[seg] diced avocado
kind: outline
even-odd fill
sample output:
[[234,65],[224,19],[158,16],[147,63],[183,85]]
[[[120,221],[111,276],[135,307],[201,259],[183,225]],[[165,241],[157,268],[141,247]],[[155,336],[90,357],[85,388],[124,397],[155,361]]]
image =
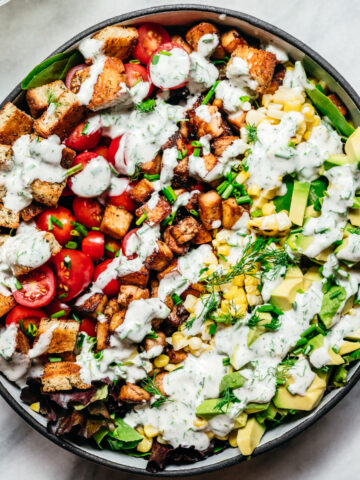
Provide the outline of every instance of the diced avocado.
[[327,364],[331,366],[336,365],[340,365],[344,363],[344,360],[341,355],[337,353],[330,347],[328,351],[329,357],[330,355],[331,361]]
[[353,308],[355,297],[355,295],[352,295],[347,299],[343,308],[341,312],[341,315],[345,315],[346,314]]
[[298,291],[303,289],[303,278],[291,278],[289,279],[284,279],[271,293],[270,303],[284,311],[290,310],[295,299],[296,295]]
[[360,208],[352,208],[348,210],[349,219],[350,221],[353,226],[357,226],[360,227]]
[[326,379],[316,375],[312,383],[307,390],[304,396],[298,395],[299,394],[293,395],[287,390],[287,385],[279,387],[273,401],[275,406],[282,409],[291,409],[305,411],[310,411],[319,403],[325,391],[327,382]]
[[306,290],[310,287],[313,282],[320,281],[322,278],[317,266],[316,268],[315,266],[310,268],[309,269],[304,275],[304,290]]
[[354,197],[354,201],[352,207],[354,209],[359,209],[360,207],[360,197]]
[[259,423],[263,423],[266,420],[273,420],[276,416],[278,412],[278,410],[274,405],[270,404],[269,404],[268,408],[256,414],[256,419],[257,419]]
[[332,154],[334,155],[330,155],[328,159],[324,161],[324,169],[327,170],[337,166],[342,166],[347,164],[352,163],[347,156],[348,155],[342,154]]
[[237,443],[239,448],[242,455],[247,456],[251,455],[260,442],[262,437],[265,432],[265,428],[263,424],[262,426],[254,417],[248,420],[245,427],[239,429],[237,436]]
[[217,415],[226,412],[226,407],[223,408],[223,412],[220,410],[222,409],[216,408],[216,407],[220,400],[219,398],[214,398],[216,399],[207,399],[202,402],[196,409],[196,415],[202,417]]
[[247,413],[243,412],[239,414],[238,417],[235,418],[234,425],[235,428],[241,428],[245,426],[247,421],[248,416]]
[[268,312],[258,312],[257,315],[261,320],[257,326],[249,329],[247,340],[247,346],[250,347],[260,336],[266,332],[266,328],[261,325],[261,323],[266,323],[264,324],[271,322],[272,318],[271,314]]
[[300,182],[295,180],[294,184],[289,215],[290,220],[295,224],[302,227],[306,207],[307,205],[310,188],[310,183],[304,182]]
[[301,252],[305,252],[308,247],[309,247],[313,240],[313,237],[310,236],[306,236],[300,233],[296,235],[298,236],[297,237],[295,242],[297,249]]
[[270,403],[269,402],[267,403],[262,404],[260,403],[255,403],[251,402],[247,404],[245,411],[248,414],[252,414],[260,412],[265,410],[269,407]]
[[222,379],[220,385],[220,392],[223,392],[226,388],[235,389],[240,387],[245,383],[246,379],[238,372],[231,372],[233,373],[226,374]]
[[344,339],[349,340],[356,341],[360,341],[360,326],[356,331],[352,332],[344,337],[346,338]]
[[285,279],[296,278],[302,278],[303,276],[303,274],[301,270],[297,265],[293,265],[288,268],[285,277]]
[[345,152],[349,159],[351,163],[356,163],[360,161],[360,128],[358,127],[350,136],[347,140],[345,144]]
[[306,208],[305,213],[304,221],[312,217],[315,218],[319,217],[321,214],[321,212],[314,209],[314,205],[311,205]]
[[331,245],[330,247],[329,247],[325,249],[316,256],[315,258],[318,262],[323,263],[327,261],[329,256],[329,255],[333,253],[334,249]]
[[352,352],[360,348],[360,342],[356,342],[344,341],[339,350],[339,354],[342,355],[344,355]]
[[319,317],[327,328],[331,327],[332,320],[334,316],[338,311],[346,298],[346,292],[345,288],[338,286],[332,286],[329,291],[324,294],[321,309],[319,313]]
[[324,340],[325,337],[321,334],[319,334],[312,338],[311,338],[307,344],[308,347],[312,347],[310,351],[315,350],[323,346]]

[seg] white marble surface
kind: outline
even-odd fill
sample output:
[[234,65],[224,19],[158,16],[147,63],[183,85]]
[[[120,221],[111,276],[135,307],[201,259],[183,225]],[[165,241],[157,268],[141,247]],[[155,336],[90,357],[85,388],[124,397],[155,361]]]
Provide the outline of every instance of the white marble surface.
[[[58,46],[79,31],[106,18],[132,10],[161,4],[180,3],[179,1],[164,0],[13,0],[0,8],[0,99],[4,98],[16,83],[20,81],[29,70]],[[281,448],[221,473],[214,473],[205,477],[211,480],[221,477],[225,480],[243,477],[247,480],[314,480],[332,480],[344,478],[359,478],[358,455],[360,440],[360,410],[357,402],[360,392],[359,384],[334,410],[305,432]],[[208,0],[207,4],[218,5],[239,10],[255,15],[286,30],[314,48],[336,67],[356,89],[360,92],[360,64],[358,60],[360,4],[359,0],[255,0]],[[54,445],[34,431],[17,416],[4,401],[0,398],[0,479],[5,480],[24,478],[28,480],[75,480],[136,479],[140,477],[118,473],[89,463],[78,458]],[[185,3],[206,3],[193,1]]]

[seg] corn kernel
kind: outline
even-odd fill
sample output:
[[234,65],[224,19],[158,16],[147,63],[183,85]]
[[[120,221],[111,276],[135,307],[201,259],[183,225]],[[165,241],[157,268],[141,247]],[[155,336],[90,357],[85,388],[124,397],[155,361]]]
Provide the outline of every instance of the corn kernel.
[[193,295],[189,294],[186,297],[184,302],[183,305],[185,308],[189,313],[194,313],[196,308],[196,305],[198,301],[198,298]]
[[265,203],[262,208],[262,211],[264,215],[270,215],[276,213],[276,209],[275,206],[273,202],[267,202],[269,203]]
[[137,428],[136,426],[136,430],[140,435],[144,436],[144,428],[142,426],[138,426]]
[[221,441],[225,441],[228,440],[229,435],[222,436],[216,435],[215,434],[215,438]]
[[250,186],[247,191],[248,195],[253,196],[259,196],[261,192],[261,191],[260,187],[255,184],[254,184]]
[[229,443],[231,447],[237,447],[237,430],[235,430],[231,432],[229,436]]
[[209,431],[207,432],[206,433],[206,434],[211,441],[215,436],[215,434],[213,432]]
[[251,306],[255,306],[259,305],[263,302],[262,297],[260,294],[256,295],[257,294],[247,294],[247,296],[248,304]]
[[144,437],[142,441],[138,443],[137,447],[136,447],[139,452],[144,453],[148,452],[151,450],[153,442],[152,438],[150,438]]
[[164,367],[164,371],[165,370],[169,372],[173,372],[172,371],[179,367],[179,365],[170,363],[168,364]]
[[300,112],[302,107],[301,103],[294,101],[293,102],[289,101],[284,103],[284,112],[286,112],[295,111]]
[[154,363],[155,367],[159,368],[163,368],[168,364],[170,359],[169,358],[167,355],[163,354],[160,355],[154,359]]
[[198,417],[193,421],[193,425],[198,429],[206,427],[207,423],[208,422],[204,419]]
[[321,121],[320,117],[316,115],[314,118],[313,123],[314,126],[316,126],[320,125]]
[[306,120],[308,121],[313,119],[315,113],[315,109],[314,108],[311,104],[307,103],[303,106],[301,112]]
[[240,287],[244,286],[244,279],[245,279],[244,275],[239,275],[235,277],[234,277],[232,281],[233,285]]
[[151,425],[146,425],[145,424],[144,429],[145,436],[149,438],[153,438],[157,436],[160,432],[159,430]]
[[192,337],[189,341],[189,347],[191,351],[197,351],[201,349],[202,347],[202,340],[198,337]]
[[37,413],[41,412],[40,411],[40,402],[35,402],[30,405],[30,409]]
[[247,307],[247,301],[245,292],[243,288],[238,288],[237,296],[234,298],[236,305],[241,305],[245,304]]
[[257,285],[250,285],[246,287],[245,286],[246,293],[249,294],[258,294],[259,296],[259,292],[258,287]]
[[184,348],[188,343],[188,342],[185,336],[180,332],[174,332],[172,336],[172,344],[175,351]]
[[243,170],[237,175],[236,180],[239,184],[244,184],[250,176],[249,172]]
[[[258,280],[255,276],[251,275],[245,275],[245,287],[247,287],[251,285],[258,285]],[[255,273],[256,273],[256,271],[252,272]]]
[[219,247],[218,248],[217,250],[219,254],[226,256],[228,256],[230,252],[230,247],[227,245],[223,245]]
[[236,298],[238,294],[239,287],[233,285],[224,293],[223,297],[228,300],[230,300]]

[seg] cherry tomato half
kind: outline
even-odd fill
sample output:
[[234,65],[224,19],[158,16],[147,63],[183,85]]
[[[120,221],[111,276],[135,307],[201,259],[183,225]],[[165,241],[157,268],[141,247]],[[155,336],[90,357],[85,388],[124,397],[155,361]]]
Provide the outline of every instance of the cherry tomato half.
[[20,276],[18,279],[22,286],[22,289],[14,291],[13,295],[17,303],[26,307],[33,307],[33,308],[45,306],[55,297],[55,278],[53,272],[46,264],[24,275]]
[[[115,296],[119,293],[120,287],[120,283],[117,279],[113,279],[103,288],[103,292],[109,297],[113,297]],[[96,280],[103,271],[106,270],[107,266],[112,262],[112,259],[109,259],[95,266],[93,280],[96,281]]]
[[108,157],[108,147],[107,147],[104,145],[99,145],[92,149],[92,152],[96,153],[98,156],[102,156],[104,158],[108,161],[109,161],[107,157]]
[[94,271],[94,267],[90,258],[82,252],[69,249],[62,249],[54,258],[53,263],[58,281],[57,296],[61,295],[65,293],[67,294],[64,300],[69,301],[81,293],[90,283],[92,279]]
[[32,323],[38,326],[41,318],[45,318],[46,314],[42,310],[34,308],[29,308],[22,306],[15,306],[8,314],[5,321],[6,326],[9,326],[12,322],[17,324],[21,321],[25,322],[24,323],[24,327],[27,327],[28,323]]
[[71,310],[71,307],[65,303],[64,303],[60,300],[62,299],[54,298],[51,303],[48,304],[44,309],[47,315],[51,316],[52,314],[57,313],[63,310],[65,313],[60,317],[56,317],[59,318],[67,318]]
[[162,26],[158,24],[148,22],[150,23],[145,23],[138,28],[139,38],[138,42],[133,52],[133,58],[140,60],[140,63],[147,64],[150,58],[153,53],[161,44],[166,43],[170,41],[170,37],[166,30]]
[[85,64],[79,64],[70,69],[66,76],[65,83],[66,87],[70,90],[71,90],[71,85],[74,75],[75,77],[76,72],[82,70],[87,67],[89,66]]
[[108,151],[107,159],[115,168],[116,162],[116,154],[119,148],[120,143],[122,136],[121,134],[121,136],[114,138],[111,142],[109,146]]
[[138,82],[140,80],[144,82],[149,82],[149,90],[146,99],[152,92],[154,87],[147,72],[146,68],[142,66],[137,64],[128,63],[124,65],[126,75],[127,73],[128,85],[133,88]]
[[36,223],[39,229],[46,231],[51,231],[54,235],[57,241],[62,245],[66,244],[71,238],[71,234],[70,233],[73,227],[72,228],[71,222],[75,222],[75,218],[69,209],[59,206],[55,208],[49,208],[40,214],[36,219]]
[[[76,157],[73,163],[73,167],[79,164],[82,164],[83,168],[94,158],[96,158],[100,155],[94,152],[83,152],[76,156]],[[68,179],[68,185],[71,190],[72,190],[72,180],[73,176]],[[73,175],[76,176],[77,174]]]
[[114,258],[117,252],[120,250],[121,246],[121,242],[111,238],[108,238],[105,244],[105,254],[107,257]]
[[84,122],[75,127],[75,128],[67,138],[65,141],[66,146],[75,150],[80,151],[88,150],[94,148],[99,142],[101,135],[101,127],[90,133],[86,133],[86,127],[89,123]]
[[[149,78],[155,86],[163,90],[172,90],[181,88],[187,84],[190,70],[190,62],[188,54],[182,46],[173,42],[169,42],[162,44],[154,51],[149,60],[147,65]],[[182,55],[188,60],[188,70],[175,71],[171,66],[173,64],[168,64],[169,74],[166,78],[161,74],[155,72],[158,68],[157,62],[153,65],[153,60],[156,55],[158,58],[162,57],[166,65],[172,58],[170,53],[168,57],[162,53],[173,51],[171,50],[176,49],[183,51]]]
[[[139,229],[140,228],[135,228],[131,230],[124,236],[121,246],[122,252],[129,260],[131,260],[137,257],[137,253],[132,253],[127,251],[127,247],[130,246],[129,241],[133,235],[136,235],[136,233]],[[138,242],[138,237],[136,237],[135,241],[135,246]],[[133,249],[134,248],[130,249],[133,250]]]
[[82,241],[82,249],[83,253],[87,254],[94,261],[99,260],[104,254],[104,247],[105,243],[104,234],[100,232],[96,231],[90,231],[86,237]]
[[96,228],[100,227],[103,212],[103,208],[96,199],[75,197],[72,205],[75,216],[78,221],[79,222],[89,229],[94,227]]
[[83,332],[92,337],[96,337],[96,331],[95,324],[94,320],[93,320],[89,318],[83,318],[80,325],[79,332]]
[[132,189],[130,185],[129,184],[129,188],[119,195],[115,196],[109,196],[108,199],[109,203],[115,206],[122,207],[129,212],[132,213],[136,210],[137,206],[136,205],[130,197],[130,194]]

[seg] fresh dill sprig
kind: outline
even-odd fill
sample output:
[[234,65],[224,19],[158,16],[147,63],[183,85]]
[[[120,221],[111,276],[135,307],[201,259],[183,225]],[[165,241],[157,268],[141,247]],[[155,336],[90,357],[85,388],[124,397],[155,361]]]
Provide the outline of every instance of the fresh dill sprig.
[[51,89],[48,89],[47,94],[47,105],[49,108],[50,104],[54,104],[55,108],[58,108],[61,104],[57,99],[55,95]]
[[248,324],[249,328],[254,328],[258,326],[264,327],[266,329],[272,331],[277,331],[281,324],[279,318],[280,317],[272,317],[272,320],[268,323],[261,323],[259,326],[259,323],[265,321],[257,315],[256,311],[250,318],[248,321],[247,326]]
[[136,163],[135,166],[135,170],[133,174],[128,177],[131,183],[132,182],[138,180],[139,177],[141,173],[141,165],[140,163]]
[[186,329],[190,329],[197,318],[201,318],[204,323],[208,318],[211,318],[210,315],[218,306],[219,304],[219,297],[215,292],[213,287],[204,302],[203,307],[199,315],[189,320],[185,323],[185,327]]
[[162,404],[168,400],[166,396],[162,394],[158,387],[156,386],[155,379],[155,373],[153,377],[153,378],[149,377],[149,376],[144,379],[141,383],[141,387],[149,393],[150,395],[158,397],[155,401],[156,402],[151,403],[151,407],[157,408],[161,406]]
[[250,144],[255,143],[258,139],[257,132],[257,128],[255,125],[247,124],[245,127],[247,131],[247,143]]
[[226,414],[232,403],[239,403],[240,401],[234,394],[230,388],[228,387],[222,392],[222,396],[220,398],[218,402],[215,406],[215,409],[218,410],[223,413]]
[[156,103],[154,99],[148,99],[136,105],[135,106],[134,108],[139,111],[143,113],[147,113],[152,112],[155,108]]

